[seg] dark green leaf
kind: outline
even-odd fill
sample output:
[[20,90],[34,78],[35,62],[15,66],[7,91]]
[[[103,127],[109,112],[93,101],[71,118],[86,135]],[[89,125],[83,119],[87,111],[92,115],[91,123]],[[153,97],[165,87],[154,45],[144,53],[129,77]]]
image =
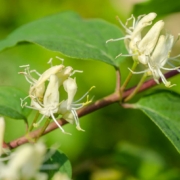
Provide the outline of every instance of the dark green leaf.
[[168,91],[160,91],[162,92],[155,93],[142,98],[133,106],[143,111],[161,130],[165,135],[172,143],[180,153],[180,96],[179,94]]
[[164,15],[166,15],[172,13],[179,12],[180,6],[180,1],[172,1],[174,2],[167,0],[152,0],[148,1],[145,2],[141,3],[140,3],[134,6],[133,14],[138,15],[144,14],[148,12],[156,12],[159,16]]
[[28,95],[26,94],[20,90],[16,88],[8,86],[0,86],[0,113],[1,115],[9,117],[15,119],[22,119],[27,120],[26,118],[27,116],[30,112],[30,110],[26,108],[22,108],[20,104],[21,104],[20,99],[21,98],[23,98]]
[[67,157],[63,152],[59,151],[55,151],[51,157],[43,164],[46,165],[52,165],[52,167],[55,166],[55,168],[49,169],[45,171],[46,170],[42,170],[47,173],[48,173],[49,177],[50,180],[56,172],[61,172],[63,174],[67,174],[71,179],[72,173],[72,169],[71,164],[68,158]]
[[18,43],[23,42],[28,42],[37,44],[41,46],[50,50],[60,52],[68,57],[86,60],[98,60],[109,64],[115,66],[123,59],[122,57],[115,60],[115,58],[118,54],[126,52],[123,41],[114,42],[106,44],[106,40],[113,38],[118,38],[123,36],[119,28],[109,23],[99,19],[89,20],[85,20],[79,17],[76,13],[70,12],[66,12],[57,14],[40,19],[25,25],[19,28],[13,32],[5,39],[0,42],[0,51],[6,48],[14,46]]

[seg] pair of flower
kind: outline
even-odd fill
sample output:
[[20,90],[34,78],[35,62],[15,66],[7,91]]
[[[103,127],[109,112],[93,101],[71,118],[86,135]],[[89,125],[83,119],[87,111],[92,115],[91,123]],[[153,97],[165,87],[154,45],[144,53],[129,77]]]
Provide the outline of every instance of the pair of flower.
[[[62,64],[54,66],[52,64],[52,57],[48,63],[52,66],[44,72],[45,73],[40,74],[35,70],[30,70],[30,69],[29,65],[23,66],[20,67],[25,67],[25,71],[24,72],[20,72],[20,74],[24,74],[24,75],[26,79],[30,84],[29,96],[21,100],[21,106],[24,107],[24,106],[33,109],[38,110],[41,115],[42,113],[42,118],[40,119],[38,123],[34,124],[34,126],[37,126],[45,117],[49,117],[52,118],[57,125],[62,131],[63,133],[67,133],[64,130],[57,121],[56,119],[60,114],[62,118],[63,118],[70,123],[76,123],[76,127],[78,130],[82,130],[80,127],[78,116],[76,110],[82,107],[86,104],[90,102],[88,99],[86,103],[79,103],[79,101],[83,99],[88,93],[89,91],[81,98],[77,101],[73,102],[74,97],[77,91],[77,87],[76,80],[75,78],[71,78],[72,75],[77,72],[81,72],[83,71],[74,70],[73,72],[73,68],[69,66],[66,67]],[[62,86],[63,87],[68,96],[66,100],[64,100],[60,101],[60,95],[59,90]],[[25,99],[27,98],[30,97],[31,99],[31,104],[29,107],[26,102],[24,103]],[[38,79],[33,78],[31,74],[31,73],[35,72],[39,77]],[[48,83],[47,85],[46,87],[46,83]],[[61,60],[63,59],[58,58]]]
[[[131,72],[135,74],[144,73],[146,73],[151,74],[156,82],[157,83],[159,83],[159,79],[160,77],[163,83],[164,83],[166,87],[169,87],[174,86],[168,81],[167,81],[165,77],[161,71],[161,69],[166,70],[176,70],[180,67],[175,67],[170,61],[174,60],[175,62],[179,56],[173,57],[170,58],[170,53],[174,43],[174,37],[170,34],[166,33],[165,35],[162,35],[161,32],[164,26],[164,22],[161,20],[155,23],[147,33],[142,37],[142,31],[148,26],[152,24],[152,22],[155,18],[157,16],[156,13],[148,13],[150,14],[138,16],[137,20],[136,20],[133,15],[128,19],[125,25],[122,23],[120,19],[118,19],[120,23],[125,30],[127,34],[126,36],[121,38],[115,39],[111,39],[106,42],[124,40],[125,44],[126,47],[129,53],[129,55],[123,55],[121,54],[116,57],[123,56],[132,56],[133,60],[146,66],[146,70],[139,72]],[[132,19],[132,27],[128,27],[128,22],[131,21]],[[170,68],[163,67],[167,64],[172,67]]]

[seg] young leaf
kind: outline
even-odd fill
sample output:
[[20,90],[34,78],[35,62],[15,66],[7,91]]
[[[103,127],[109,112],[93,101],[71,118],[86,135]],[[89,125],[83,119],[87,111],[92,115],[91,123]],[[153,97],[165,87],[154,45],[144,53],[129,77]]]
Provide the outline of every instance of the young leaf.
[[14,46],[18,43],[27,42],[37,44],[45,48],[50,50],[59,52],[69,57],[78,59],[89,60],[98,60],[109,64],[114,66],[118,66],[119,61],[123,59],[122,57],[117,60],[114,59],[118,54],[126,52],[123,41],[120,41],[106,44],[106,40],[113,38],[118,38],[123,36],[119,28],[105,21],[99,19],[89,20],[85,20],[79,17],[80,16],[73,12],[65,12],[63,13],[57,14],[46,17],[35,21],[25,25],[19,28],[13,32],[5,39],[0,42],[0,51],[6,48]]
[[143,111],[161,130],[165,135],[172,143],[178,151],[179,153],[180,151],[180,95],[174,92],[166,91],[160,91],[162,92],[155,93],[142,98],[135,104],[134,103],[134,107],[139,109]]
[[155,12],[159,15],[157,16],[166,15],[172,13],[179,12],[180,5],[180,1],[173,1],[173,4],[171,1],[167,0],[148,0],[150,1],[141,2],[143,3],[138,3],[138,4],[134,6],[133,14],[136,15],[140,15],[145,13],[144,9],[146,9],[146,12]]
[[70,179],[72,176],[72,169],[71,164],[69,160],[65,154],[63,152],[59,151],[56,150],[54,154],[43,164],[46,165],[47,165],[51,167],[52,164],[52,167],[55,166],[55,168],[51,168],[47,170],[41,170],[44,172],[48,173],[49,179],[51,179],[55,173],[59,171],[59,172],[63,174],[67,174],[67,175]]
[[27,120],[27,116],[30,112],[31,110],[26,108],[22,108],[21,105],[20,98],[23,98],[28,95],[26,94],[20,90],[16,88],[8,86],[0,86],[0,113],[1,115],[9,117],[15,119],[22,119],[26,121]]

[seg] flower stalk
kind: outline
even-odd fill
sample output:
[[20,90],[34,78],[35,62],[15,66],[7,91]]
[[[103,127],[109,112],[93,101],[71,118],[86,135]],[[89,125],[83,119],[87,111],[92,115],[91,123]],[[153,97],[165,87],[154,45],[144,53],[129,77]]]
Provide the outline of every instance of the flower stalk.
[[[132,77],[133,73],[130,71],[122,86],[121,87],[120,91],[121,91],[122,94],[123,92],[127,86]],[[138,62],[136,61],[134,61],[132,66],[131,69],[134,70],[135,70],[138,64]]]
[[137,93],[144,82],[147,77],[147,73],[144,73],[144,74],[141,78],[139,82],[133,92],[128,96],[124,99],[124,102],[126,102],[133,98]]

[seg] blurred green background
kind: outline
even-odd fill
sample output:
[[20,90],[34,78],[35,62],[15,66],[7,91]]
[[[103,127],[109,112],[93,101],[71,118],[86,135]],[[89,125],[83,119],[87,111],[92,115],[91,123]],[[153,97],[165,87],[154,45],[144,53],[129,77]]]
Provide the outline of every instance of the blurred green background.
[[[72,132],[72,136],[65,135],[58,129],[44,137],[45,142],[50,146],[58,144],[60,148],[69,158],[72,163],[73,169],[73,179],[76,180],[180,180],[180,156],[172,145],[157,127],[151,121],[151,120],[138,110],[132,110],[122,109],[118,104],[114,104],[103,109],[99,110],[80,119],[81,127],[87,131],[81,132],[77,131],[73,125],[65,125],[64,127],[67,132]],[[118,15],[125,23],[125,19],[129,17],[133,10],[136,15],[142,14],[146,14],[152,11],[160,12],[160,17],[166,21],[166,30],[176,36],[180,30],[180,24],[178,20],[180,16],[178,12],[179,6],[172,10],[166,9],[173,3],[168,0],[159,0],[163,3],[157,9],[157,4],[134,7],[138,2],[137,0],[85,0],[87,1],[76,0],[0,0],[0,38],[2,39],[15,29],[22,25],[42,17],[63,11],[71,10],[77,12],[84,18],[100,18],[106,20],[119,26],[115,16]],[[104,63],[92,61],[79,61],[67,58],[58,53],[52,52],[35,45],[29,44],[23,44],[4,51],[0,53],[0,85],[7,85],[17,87],[27,92],[29,87],[23,76],[18,75],[20,65],[30,64],[32,69],[42,72],[49,67],[46,62],[52,57],[58,56],[65,58],[65,65],[69,65],[78,70],[84,70],[83,74],[76,74],[78,86],[77,100],[83,94],[92,86],[97,86],[90,94],[94,96],[94,100],[101,98],[113,92],[115,87],[115,73],[114,68]],[[7,142],[20,137],[25,133],[25,126],[22,120],[13,120],[6,118],[7,124],[5,137]],[[121,64],[122,80],[126,77],[128,71],[127,67],[131,66],[132,61],[129,59]],[[133,79],[129,86],[135,85],[140,76],[136,75]],[[174,48],[173,54],[177,54],[179,50],[179,44],[177,43]],[[170,89],[180,93],[179,85]],[[171,79],[173,83],[179,81],[178,76]],[[153,89],[165,88],[161,85]],[[143,94],[139,94],[138,98]]]

